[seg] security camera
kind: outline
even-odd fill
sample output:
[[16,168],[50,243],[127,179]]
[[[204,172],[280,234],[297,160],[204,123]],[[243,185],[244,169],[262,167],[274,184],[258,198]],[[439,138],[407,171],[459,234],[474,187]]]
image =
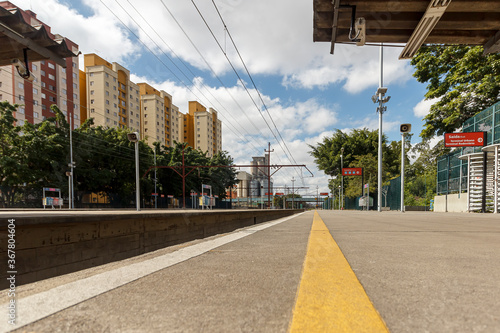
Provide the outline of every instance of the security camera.
[[365,18],[361,17],[355,20],[355,29],[357,36],[356,41],[356,45],[359,46],[363,46],[365,45],[366,37],[366,23]]
[[411,130],[411,124],[401,124],[400,127],[400,132],[403,133],[409,133]]
[[24,63],[24,62],[19,59],[15,58],[17,59],[12,59],[11,63],[16,67],[18,73],[21,77],[30,81],[33,81],[35,78],[31,72],[29,70]]
[[134,143],[139,141],[140,139],[139,133],[137,132],[131,132],[133,133],[128,133],[127,135],[128,139],[130,142],[134,142]]

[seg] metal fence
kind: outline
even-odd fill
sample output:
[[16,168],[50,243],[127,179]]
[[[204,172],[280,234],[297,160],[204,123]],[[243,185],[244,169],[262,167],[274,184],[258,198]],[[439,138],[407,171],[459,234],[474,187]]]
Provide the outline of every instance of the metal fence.
[[[458,159],[459,156],[473,153],[481,152],[481,147],[467,147],[456,149],[452,153],[440,157],[437,161],[437,186],[436,193],[440,194],[459,193],[467,191],[467,161]],[[499,102],[486,109],[464,122],[462,129],[463,133],[474,132],[479,132],[483,131],[487,133],[487,139],[485,145],[490,145],[500,143],[500,102]]]

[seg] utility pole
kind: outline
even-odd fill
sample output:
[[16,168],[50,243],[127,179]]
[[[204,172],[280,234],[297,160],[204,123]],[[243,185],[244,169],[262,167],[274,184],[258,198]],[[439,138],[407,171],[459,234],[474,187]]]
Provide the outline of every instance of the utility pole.
[[343,177],[344,179],[343,172],[343,157],[344,149],[342,146],[341,151],[341,190],[340,199],[342,210],[343,208],[343,202],[344,186]]
[[[154,193],[155,191],[155,210],[157,207],[157,199],[158,195],[157,190],[157,169],[155,168],[154,180],[155,188]],[[156,168],[156,148],[155,146],[153,150],[154,154],[154,164]]]
[[294,209],[294,184],[295,180],[293,176],[292,178],[292,209]]
[[270,153],[275,151],[273,150],[275,149],[271,150],[270,146],[270,142],[268,142],[268,150],[265,150],[266,153],[268,153],[268,174],[268,207],[270,207],[270,198],[271,188],[270,184],[271,178],[271,174],[270,167],[271,169]]
[[72,137],[73,123],[73,115],[72,113],[68,113],[68,114],[70,118],[70,134],[69,132],[70,140],[70,158],[71,176],[70,174],[71,183],[69,197],[70,195],[69,203],[69,207],[70,209],[74,209],[74,172],[73,151]]

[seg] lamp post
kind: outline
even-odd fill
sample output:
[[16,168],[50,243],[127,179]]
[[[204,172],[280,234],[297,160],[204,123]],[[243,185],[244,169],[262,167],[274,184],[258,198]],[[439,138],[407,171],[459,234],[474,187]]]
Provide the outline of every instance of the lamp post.
[[341,187],[339,184],[339,212],[341,209],[340,197],[341,193]]
[[390,100],[390,96],[384,97],[387,91],[387,87],[383,87],[383,44],[380,45],[380,74],[379,87],[377,90],[376,94],[372,96],[372,100],[374,103],[378,103],[377,111],[379,114],[379,121],[378,160],[378,211],[381,212],[382,204],[382,116],[388,107],[382,106]]
[[342,146],[341,151],[341,156],[340,154],[341,160],[341,193],[339,195],[339,199],[341,203],[341,207],[343,208],[343,174],[343,157],[344,149]]
[[129,141],[135,143],[135,157],[136,179],[136,207],[137,211],[140,211],[140,191],[139,170],[139,143],[140,137],[138,132],[131,132],[133,133],[128,133],[127,136]]

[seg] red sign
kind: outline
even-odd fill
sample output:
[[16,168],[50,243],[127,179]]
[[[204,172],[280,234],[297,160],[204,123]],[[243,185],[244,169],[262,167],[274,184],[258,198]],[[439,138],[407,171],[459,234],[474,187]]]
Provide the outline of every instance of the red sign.
[[446,133],[445,136],[445,142],[444,140],[445,147],[463,147],[480,146],[484,146],[486,142],[486,132],[470,132],[468,133]]
[[284,193],[276,193],[276,196],[280,196],[284,195]]
[[270,196],[268,195],[273,195],[273,193],[265,193],[265,195]]
[[321,196],[327,196],[330,194],[328,193],[320,193]]
[[161,194],[161,198],[164,198],[164,194]]
[[345,176],[361,176],[363,173],[363,169],[361,168],[343,168],[342,171],[342,175]]
[[158,193],[153,193],[150,195],[154,196],[158,196]]

